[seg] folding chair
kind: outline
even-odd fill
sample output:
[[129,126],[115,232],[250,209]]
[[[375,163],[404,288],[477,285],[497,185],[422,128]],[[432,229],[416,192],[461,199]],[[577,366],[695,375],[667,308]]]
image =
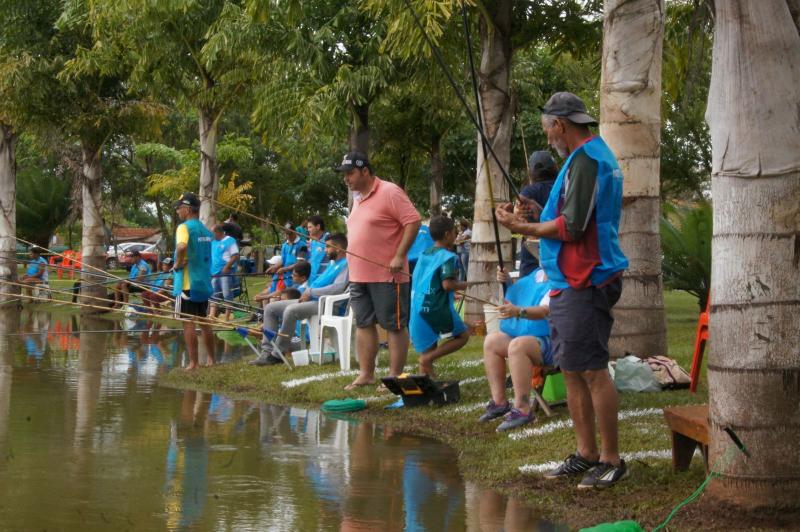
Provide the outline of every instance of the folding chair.
[[[567,400],[559,400],[548,403],[548,401],[544,399],[543,395],[545,387],[549,378],[553,378],[561,373],[559,367],[548,366],[534,368],[534,375],[532,379],[531,395],[533,396],[534,402],[532,406],[532,411],[536,411],[540,407],[548,418],[554,415],[552,408],[565,405]],[[535,374],[537,369],[539,370],[539,375]],[[537,383],[537,376],[541,378]]]

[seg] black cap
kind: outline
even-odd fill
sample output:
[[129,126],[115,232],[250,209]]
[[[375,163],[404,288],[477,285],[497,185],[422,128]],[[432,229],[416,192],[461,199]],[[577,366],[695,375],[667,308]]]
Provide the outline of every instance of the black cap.
[[591,125],[595,126],[599,123],[587,113],[586,106],[579,97],[572,93],[564,91],[553,94],[545,105],[539,108],[543,114],[565,118],[576,124]]
[[173,203],[173,208],[177,208],[176,209],[182,205],[187,205],[192,207],[199,208],[201,203],[197,195],[193,193],[189,192],[184,192],[180,197],[180,198]]
[[166,257],[161,260],[162,265],[163,264],[168,264],[166,265],[172,264],[173,260],[171,257]]
[[335,169],[338,172],[347,172],[355,168],[370,168],[370,165],[366,155],[361,152],[354,151],[346,154],[343,158],[340,166]]
[[529,159],[529,172],[535,177],[545,174],[550,174],[555,176],[557,169],[556,163],[550,152],[545,150],[540,151],[536,151],[532,153]]

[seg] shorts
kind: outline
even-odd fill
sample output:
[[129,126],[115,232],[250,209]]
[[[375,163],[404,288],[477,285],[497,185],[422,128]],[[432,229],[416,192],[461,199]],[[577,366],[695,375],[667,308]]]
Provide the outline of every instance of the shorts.
[[409,291],[409,283],[380,282],[374,283],[362,283],[352,282],[350,286],[350,303],[353,310],[357,328],[363,328],[371,326],[377,323],[388,331],[398,331],[407,327],[408,323]]
[[208,309],[209,305],[208,301],[199,302],[195,302],[188,299],[190,291],[184,290],[182,294],[186,297],[181,296],[175,297],[175,312],[179,315],[181,314],[202,317],[206,317],[208,314]]
[[601,288],[592,286],[579,290],[568,288],[550,297],[550,308],[549,321],[554,360],[562,370],[578,372],[601,370],[607,368],[609,360],[608,342],[614,320],[610,310],[620,298],[622,287],[622,278],[618,278]]
[[146,291],[144,290],[146,289],[139,285],[135,284],[134,285],[132,281],[128,281],[127,284],[127,288],[129,293],[133,294],[134,293],[140,293]]
[[552,344],[551,340],[549,336],[539,337],[537,336],[535,337],[539,344],[540,348],[540,353],[543,366],[554,366],[554,356]]
[[150,302],[154,304],[159,304],[173,299],[164,293],[151,291],[150,290],[142,292],[141,297],[144,302]]

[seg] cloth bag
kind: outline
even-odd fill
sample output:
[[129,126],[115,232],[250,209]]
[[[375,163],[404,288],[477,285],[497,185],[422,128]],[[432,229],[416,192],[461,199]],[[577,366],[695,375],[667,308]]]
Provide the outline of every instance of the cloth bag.
[[661,355],[649,357],[644,361],[649,365],[653,372],[656,379],[664,389],[675,389],[688,388],[690,385],[691,377],[675,360]]
[[621,392],[656,392],[661,391],[662,387],[656,378],[653,371],[648,363],[633,355],[629,355],[618,360],[615,366],[614,381],[616,389]]

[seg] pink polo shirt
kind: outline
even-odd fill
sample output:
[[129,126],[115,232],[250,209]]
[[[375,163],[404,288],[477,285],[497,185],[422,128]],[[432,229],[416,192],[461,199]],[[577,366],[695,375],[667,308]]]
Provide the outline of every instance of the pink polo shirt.
[[[420,221],[420,216],[404,191],[395,184],[376,177],[372,190],[362,197],[354,199],[353,208],[347,221],[348,235],[348,244],[347,251],[356,255],[367,258],[379,264],[368,262],[353,255],[348,255],[349,281],[354,282],[409,282],[409,276],[402,274],[395,276],[389,271],[388,266],[402,240],[405,225]],[[404,270],[408,271],[407,261]]]

